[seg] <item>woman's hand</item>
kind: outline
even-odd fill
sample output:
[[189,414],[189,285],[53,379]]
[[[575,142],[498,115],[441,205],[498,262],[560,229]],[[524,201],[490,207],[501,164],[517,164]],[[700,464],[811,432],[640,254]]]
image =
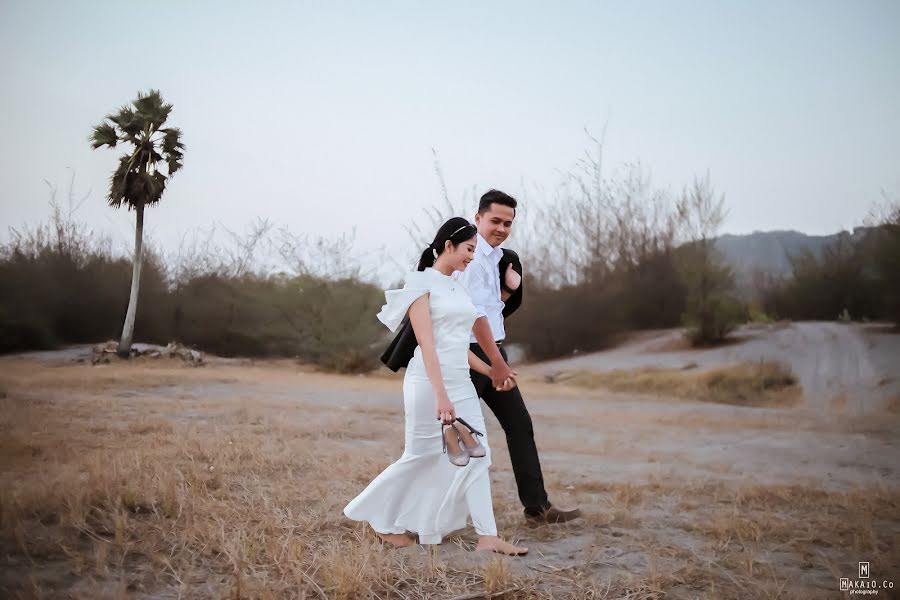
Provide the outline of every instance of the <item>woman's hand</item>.
[[512,375],[504,381],[503,385],[497,388],[496,387],[497,391],[505,392],[511,390],[517,386],[517,381],[516,379],[518,375],[515,371],[512,371]]
[[456,417],[455,409],[449,399],[449,398],[445,389],[437,393],[437,400],[436,411],[438,420],[445,424],[452,423]]

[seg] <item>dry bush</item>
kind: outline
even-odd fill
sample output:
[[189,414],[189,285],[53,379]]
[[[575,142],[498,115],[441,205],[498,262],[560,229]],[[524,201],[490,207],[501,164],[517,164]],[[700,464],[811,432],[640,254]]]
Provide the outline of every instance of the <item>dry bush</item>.
[[[89,232],[68,227],[54,231],[50,226],[43,226],[17,236],[0,251],[0,353],[18,350],[51,348],[61,343],[81,343],[107,339],[120,330],[128,298],[131,267],[127,260],[113,256],[107,249],[91,240]],[[145,261],[140,299],[146,308],[139,317],[139,326],[146,342],[163,342],[167,333],[164,315],[168,305],[164,268],[152,251],[148,251]]]
[[677,216],[666,194],[652,187],[648,176],[640,164],[631,164],[610,176],[604,172],[601,143],[596,141],[596,150],[587,154],[549,200],[536,203],[522,233],[517,232],[511,246],[522,245],[528,286],[523,307],[509,323],[509,338],[525,345],[529,357],[538,360],[607,347],[625,330],[678,326],[685,306],[686,292],[676,261]]
[[239,279],[212,275],[195,277],[177,287],[172,293],[175,308],[174,337],[187,344],[224,356],[283,356],[298,357],[326,368],[346,372],[366,371],[375,367],[380,342],[384,340],[384,330],[375,317],[383,301],[383,294],[377,286],[353,279],[329,280],[309,276],[281,277],[243,276]]
[[792,274],[788,277],[764,281],[761,297],[767,312],[794,319],[864,319],[884,319],[900,326],[900,222],[900,201],[885,194],[884,204],[873,208],[864,226],[855,228],[852,233],[843,231],[818,254],[806,251],[790,257]]
[[[258,221],[243,235],[225,230],[227,241],[220,242],[214,229],[184,244],[175,255],[163,258],[146,243],[135,335],[141,342],[166,343],[173,340],[214,353],[229,356],[296,356],[330,370],[358,372],[374,369],[386,333],[374,317],[384,298],[379,287],[363,280],[348,248],[353,241],[301,238],[282,228],[274,236],[267,221]],[[13,231],[12,240],[0,248],[0,352],[53,348],[66,343],[83,343],[114,338],[121,330],[129,294],[131,274],[130,258],[114,252],[109,238],[96,238],[87,226],[74,218],[70,191],[70,210],[64,211],[53,195],[49,222],[21,231]]]
[[875,275],[879,259],[872,254],[877,250],[879,240],[887,239],[888,229],[852,234],[843,232],[832,242],[822,249],[821,256],[817,256],[808,250],[790,258],[791,268],[791,277],[769,281],[764,290],[762,299],[767,311],[783,318],[814,320],[837,320],[844,312],[853,319],[891,318],[882,301],[884,296]]
[[881,299],[879,310],[880,316],[892,320],[896,327],[900,328],[900,227],[900,200],[896,199],[888,202],[883,215],[876,220],[877,228],[865,242],[867,254],[874,265],[873,286],[876,291],[876,297]]
[[[523,345],[531,359],[555,358],[577,351],[599,350],[611,344],[617,335],[626,330],[677,326],[684,311],[685,289],[676,264],[677,216],[665,192],[653,189],[646,171],[639,163],[629,164],[609,176],[604,170],[602,141],[590,138],[594,145],[547,198],[526,190],[516,194],[519,200],[513,236],[506,245],[516,250],[524,261],[527,300],[508,324],[508,338]],[[435,156],[435,169],[441,189],[442,203],[431,207],[407,228],[415,248],[424,247],[439,224],[452,215],[470,218],[476,210],[479,194],[473,190],[465,192],[458,201],[451,200],[441,167]]]
[[677,210],[685,242],[679,250],[678,266],[687,294],[682,322],[687,328],[686,335],[695,346],[721,343],[735,327],[747,319],[746,309],[741,301],[735,296],[735,280],[732,270],[715,246],[715,237],[725,217],[724,196],[717,197],[708,176],[702,179],[695,178],[691,186],[685,189],[678,201]]

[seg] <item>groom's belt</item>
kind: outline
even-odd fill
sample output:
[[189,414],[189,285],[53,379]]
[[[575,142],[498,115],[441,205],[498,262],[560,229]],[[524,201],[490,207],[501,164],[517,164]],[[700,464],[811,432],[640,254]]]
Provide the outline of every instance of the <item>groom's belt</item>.
[[[500,341],[495,341],[495,344],[499,347],[503,345],[504,341],[505,340],[498,340]],[[480,344],[476,342],[472,343],[470,343],[470,347],[480,347]]]

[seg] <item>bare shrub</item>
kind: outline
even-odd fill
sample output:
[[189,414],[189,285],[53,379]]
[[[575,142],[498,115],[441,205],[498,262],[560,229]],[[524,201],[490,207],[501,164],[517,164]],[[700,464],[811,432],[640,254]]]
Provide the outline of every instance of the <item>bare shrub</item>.
[[679,269],[687,293],[683,323],[687,328],[687,335],[695,345],[699,345],[720,342],[740,323],[746,320],[746,308],[735,294],[735,284],[733,272],[715,246],[715,237],[725,217],[724,196],[716,196],[708,175],[702,179],[696,178],[691,186],[684,190],[677,204],[677,211],[681,230],[686,242],[679,250]]
[[[284,228],[275,231],[268,221],[259,219],[241,233],[214,227],[185,239],[174,254],[164,257],[145,244],[135,335],[143,342],[165,343],[174,340],[210,352],[230,356],[291,356],[338,371],[364,371],[375,367],[384,332],[375,318],[382,299],[379,287],[362,279],[349,235],[335,239],[297,235]],[[63,209],[51,185],[51,220],[30,229],[12,230],[12,240],[0,250],[0,352],[54,347],[60,344],[95,342],[116,337],[127,306],[131,264],[127,257],[113,253],[110,238],[98,237],[73,215],[79,203],[70,187],[68,211]]]
[[598,350],[609,345],[625,330],[676,326],[684,309],[684,285],[676,266],[676,241],[678,222],[666,193],[653,189],[648,175],[639,163],[628,164],[608,178],[604,174],[602,142],[594,140],[595,148],[579,161],[548,202],[537,203],[523,233],[528,254],[524,256],[528,299],[508,325],[511,339],[524,344],[530,357],[537,359],[556,357],[576,351]]
[[[74,213],[85,199],[74,196],[74,175],[69,187],[68,204],[65,208],[57,197],[57,188],[50,184],[50,221],[25,229],[10,229],[11,240],[0,249],[0,352],[27,349],[51,348],[60,343],[90,342],[115,336],[121,325],[127,303],[131,266],[127,259],[113,255],[109,237],[98,236],[83,223],[74,218]],[[166,294],[165,272],[157,256],[151,250],[147,257],[144,287],[140,292],[147,303],[159,302]],[[139,319],[147,341],[161,341],[164,334],[161,324],[151,312]]]

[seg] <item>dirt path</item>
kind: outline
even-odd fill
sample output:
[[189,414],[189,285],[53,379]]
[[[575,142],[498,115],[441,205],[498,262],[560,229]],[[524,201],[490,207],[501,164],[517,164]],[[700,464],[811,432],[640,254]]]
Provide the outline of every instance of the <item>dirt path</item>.
[[741,328],[735,336],[739,343],[713,349],[697,350],[685,349],[679,330],[667,330],[639,335],[634,341],[608,351],[588,354],[531,365],[535,373],[550,374],[571,370],[607,370],[652,367],[679,369],[694,367],[706,369],[744,361],[774,360],[788,365],[799,380],[808,404],[822,415],[830,414],[836,403],[844,411],[856,415],[879,413],[886,400],[900,395],[900,335],[879,332],[874,326],[825,322],[800,322],[791,324]]

